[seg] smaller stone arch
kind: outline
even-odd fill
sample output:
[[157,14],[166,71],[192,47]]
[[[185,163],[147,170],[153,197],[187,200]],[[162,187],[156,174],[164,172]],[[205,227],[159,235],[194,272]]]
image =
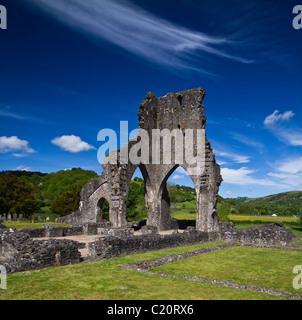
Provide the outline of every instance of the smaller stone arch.
[[108,200],[106,198],[102,197],[102,199],[101,197],[97,203],[97,208],[96,221],[97,223],[105,221],[108,221],[105,210],[106,210],[106,208],[105,206],[107,205],[109,210],[108,215],[109,218],[110,206]]

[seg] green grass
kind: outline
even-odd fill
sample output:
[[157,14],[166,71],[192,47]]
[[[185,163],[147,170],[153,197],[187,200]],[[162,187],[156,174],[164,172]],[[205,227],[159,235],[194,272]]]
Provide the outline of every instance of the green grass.
[[[261,216],[253,216],[233,215],[229,215],[230,221],[234,223],[234,224],[238,229],[254,227],[255,226],[261,226],[265,224],[270,223],[277,221],[284,223],[286,227],[287,227],[296,235],[302,238],[302,225],[298,225],[299,218],[287,217],[283,217]],[[175,219],[182,220],[196,220],[196,213],[189,213],[184,210],[176,211],[171,209],[171,217]]]
[[[239,290],[206,284],[190,282],[182,279],[171,279],[165,278],[155,275],[138,273],[130,270],[126,270],[119,268],[124,264],[158,257],[170,254],[179,253],[219,244],[220,243],[212,243],[179,248],[149,252],[148,253],[98,261],[90,263],[83,263],[75,265],[65,266],[35,271],[26,272],[8,275],[7,290],[0,290],[0,299],[7,300],[37,300],[75,300],[85,299],[110,300],[211,300],[242,300],[259,299],[263,300],[270,299],[283,299],[265,294]],[[215,263],[220,261],[214,261],[213,267],[219,272],[219,262],[215,267]],[[207,254],[203,256],[211,259],[211,254]],[[225,256],[230,256],[227,252]],[[199,268],[204,267],[199,264]]]
[[46,224],[50,224],[60,226],[67,226],[69,225],[59,223],[49,222],[31,222],[17,221],[13,221],[11,222],[7,222],[1,223],[4,225],[9,228],[17,229],[17,230],[29,228],[42,228],[42,226]]
[[299,218],[289,217],[282,217],[276,216],[278,217],[268,216],[253,216],[235,215],[229,215],[229,217],[230,221],[234,222],[249,221],[253,222],[256,221],[261,221],[267,223],[269,223],[277,221],[285,223],[299,222]]
[[301,252],[285,251],[272,249],[268,249],[249,247],[231,247],[225,249],[179,261],[152,269],[155,271],[160,271],[180,275],[196,276],[207,279],[213,279],[228,280],[247,285],[253,285],[301,294],[302,290],[294,290],[292,283],[294,276],[293,271],[293,267],[302,264],[302,257]]
[[298,240],[297,241],[293,241],[290,243],[295,244],[302,245],[302,241]]

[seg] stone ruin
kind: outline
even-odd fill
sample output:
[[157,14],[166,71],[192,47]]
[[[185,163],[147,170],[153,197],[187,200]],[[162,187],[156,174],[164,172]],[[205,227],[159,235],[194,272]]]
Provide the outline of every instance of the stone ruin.
[[[103,163],[103,173],[99,178],[91,180],[81,191],[81,200],[77,211],[65,217],[59,218],[57,222],[65,223],[72,226],[68,227],[62,227],[45,224],[42,228],[15,230],[6,227],[0,224],[0,261],[9,273],[77,263],[84,260],[89,261],[109,258],[155,250],[206,242],[225,241],[242,244],[288,245],[295,237],[290,230],[279,223],[245,229],[237,229],[232,223],[220,222],[216,211],[219,187],[222,180],[220,173],[220,168],[216,161],[209,141],[205,138],[204,142],[205,168],[200,174],[190,175],[195,187],[197,198],[196,224],[189,223],[172,219],[170,215],[170,203],[166,183],[169,177],[180,164],[172,157],[171,164],[118,163],[116,164]],[[148,93],[145,101],[139,106],[139,127],[152,135],[152,129],[177,129],[184,133],[185,128],[196,129],[205,129],[206,119],[202,103],[205,93],[202,88],[176,93],[170,93],[163,97],[157,99],[152,93]],[[141,233],[134,235],[134,228],[126,221],[126,202],[131,178],[139,166],[145,181],[145,202],[148,215],[146,225],[142,222],[138,223]],[[75,240],[67,240],[66,237],[75,235],[96,235],[93,241],[89,243],[87,248],[88,252],[87,258],[83,258],[79,250],[84,248],[85,244]],[[110,221],[103,220],[102,205],[106,199],[109,204]],[[108,154],[107,159],[121,153],[123,147]],[[192,166],[188,163],[184,162],[180,165],[188,172]],[[168,234],[157,232],[170,229],[174,230]],[[131,139],[125,147],[131,147],[135,141]],[[171,145],[172,155],[174,155],[175,145]],[[148,155],[152,155],[151,145]],[[178,229],[185,230],[180,233]]]
[[[130,160],[126,165],[119,161],[122,148],[130,148],[136,143],[136,139],[132,139],[123,147],[108,154],[106,160],[111,157],[117,157],[118,164],[102,163],[103,173],[99,178],[91,180],[82,190],[79,209],[71,215],[57,219],[57,222],[69,224],[73,226],[79,226],[91,223],[104,223],[102,212],[102,205],[106,199],[109,204],[110,223],[106,225],[112,228],[127,228],[126,211],[126,203],[130,182],[135,171],[139,166],[145,182],[145,201],[147,212],[147,225],[156,227],[160,230],[178,229],[177,222],[170,215],[170,203],[166,183],[170,175],[181,165],[188,173],[194,166],[187,162],[184,154],[182,164],[177,162],[175,154],[176,145],[171,142],[171,164],[163,164],[163,148],[160,148],[160,164],[153,164],[151,160],[149,164],[142,163],[132,164]],[[153,129],[160,129],[177,130],[185,136],[185,129],[205,129],[206,119],[202,102],[205,96],[205,91],[201,88],[175,93],[169,93],[163,97],[157,98],[152,92],[148,93],[145,100],[140,104],[138,116],[139,122],[139,129],[145,129],[149,136],[151,141]],[[218,190],[222,179],[219,166],[216,161],[209,141],[205,137],[205,160],[205,170],[198,174],[190,175],[195,187],[197,199],[196,230],[210,232],[219,230],[219,221],[216,209],[218,197]],[[149,147],[149,155],[151,159],[153,150],[150,142]],[[196,134],[194,138],[194,151],[196,155]]]

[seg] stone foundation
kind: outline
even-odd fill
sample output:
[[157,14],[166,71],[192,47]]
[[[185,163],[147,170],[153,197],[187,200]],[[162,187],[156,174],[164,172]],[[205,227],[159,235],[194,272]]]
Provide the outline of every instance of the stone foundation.
[[182,233],[175,230],[170,234],[159,234],[158,229],[154,226],[143,226],[140,235],[134,235],[134,229],[128,228],[115,228],[105,229],[104,225],[96,224],[90,224],[85,227],[80,228],[68,227],[55,227],[47,225],[39,230],[33,229],[22,230],[18,231],[6,228],[0,228],[0,263],[6,267],[8,273],[39,269],[62,265],[79,263],[82,259],[78,249],[82,247],[78,241],[63,239],[35,240],[31,237],[42,236],[56,236],[75,234],[88,234],[85,232],[100,231],[106,236],[95,238],[94,242],[89,243],[88,252],[88,259],[92,261],[94,260],[105,259],[156,250],[185,246],[202,243],[218,241],[225,241],[239,244],[266,245],[280,245],[285,246],[296,238],[289,229],[285,228],[283,224],[277,222],[259,227],[255,227],[244,229],[238,229],[231,223],[220,223],[220,232],[205,232],[197,230],[194,226],[189,226]]
[[23,271],[34,270],[63,265],[79,263],[80,261],[79,243],[69,240],[64,239],[60,240],[51,239],[47,240],[35,240],[31,239],[29,234],[22,232],[15,231],[11,229],[1,229],[0,234],[0,262],[6,269],[6,273],[13,273]]
[[153,250],[157,250],[176,247],[185,246],[201,243],[220,241],[230,241],[241,244],[252,244],[285,245],[289,244],[295,237],[290,230],[280,223],[273,223],[259,227],[255,227],[244,229],[238,229],[231,223],[226,224],[222,223],[220,232],[204,232],[196,230],[194,227],[189,227],[182,233],[174,232],[168,235],[159,235],[154,227],[148,226],[142,228],[143,234],[141,235],[120,238],[116,237],[96,238],[94,242],[89,244],[89,248],[88,257],[93,260],[123,256],[133,254],[141,253]]

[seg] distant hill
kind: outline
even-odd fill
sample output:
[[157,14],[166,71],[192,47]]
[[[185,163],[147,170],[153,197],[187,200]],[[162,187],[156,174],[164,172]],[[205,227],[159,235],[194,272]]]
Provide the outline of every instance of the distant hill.
[[[290,216],[302,214],[302,191],[292,191],[256,198],[239,197],[235,199],[225,198],[218,196],[218,214],[222,221],[227,220],[229,214],[262,215],[268,215],[275,214],[285,216]],[[51,204],[58,195],[67,190],[71,186],[75,185],[82,187],[93,178],[99,177],[95,172],[81,169],[82,168],[74,168],[69,170],[63,170],[53,173],[30,172],[24,171],[8,171],[12,174],[26,179],[36,188],[35,197],[39,204],[40,212],[49,212]],[[196,213],[196,194],[195,189],[187,186],[175,185],[168,184],[167,186],[171,203],[171,211],[181,214],[192,214]],[[134,178],[130,185],[127,202],[127,215],[130,220],[138,220],[146,217],[146,210],[144,200],[144,181],[139,178]],[[6,171],[1,171],[0,175],[5,173]]]
[[292,192],[287,192],[275,194],[263,197],[255,198],[242,198],[242,197],[235,199],[225,199],[221,202],[224,202],[230,204],[230,213],[235,213],[251,215],[259,214],[262,215],[268,215],[275,214],[285,216],[290,216],[302,214],[302,191],[290,191]]
[[294,206],[296,205],[301,206],[302,204],[302,191],[293,191],[289,192],[286,192],[267,196],[258,198],[251,198],[247,200],[254,203],[273,203],[277,205],[285,205]]

